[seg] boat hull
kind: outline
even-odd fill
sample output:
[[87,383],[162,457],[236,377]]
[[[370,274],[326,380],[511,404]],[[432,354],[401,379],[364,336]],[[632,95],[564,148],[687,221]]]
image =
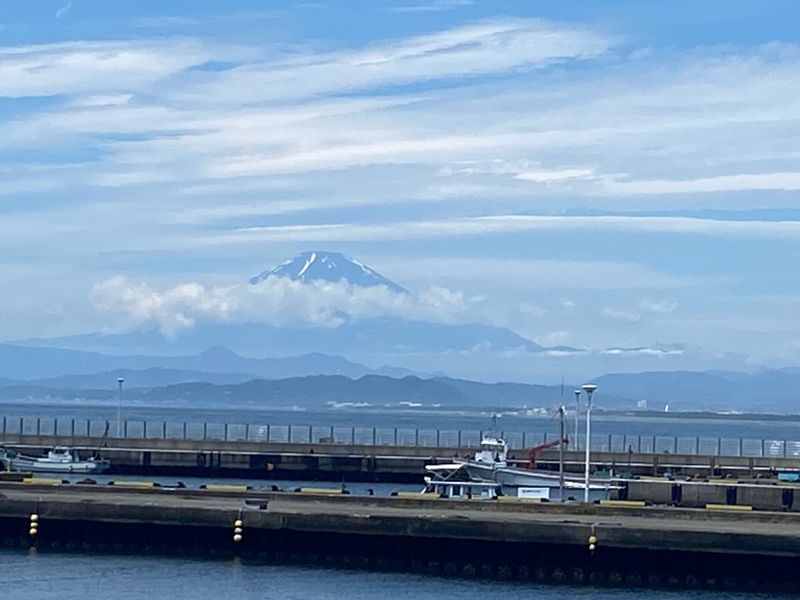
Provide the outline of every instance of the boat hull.
[[[547,488],[549,492],[549,498],[553,500],[561,499],[560,478],[558,473],[490,465],[473,462],[466,462],[465,467],[470,478],[495,482],[502,485],[504,493],[515,496],[518,488]],[[583,496],[585,487],[584,478],[569,474],[564,477],[565,488],[564,493],[565,497],[574,497]],[[589,480],[590,500],[604,499],[608,497],[610,488],[606,481]]]
[[107,470],[110,466],[107,461],[77,461],[70,463],[55,463],[42,460],[24,457],[18,457],[14,458],[8,458],[1,460],[9,471],[20,471],[36,473],[84,474],[95,473],[101,473]]

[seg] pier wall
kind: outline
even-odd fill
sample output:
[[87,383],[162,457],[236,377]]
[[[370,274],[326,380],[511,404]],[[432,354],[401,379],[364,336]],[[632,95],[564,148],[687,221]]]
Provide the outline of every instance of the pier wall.
[[[421,572],[458,576],[601,584],[766,590],[795,588],[800,578],[794,566],[800,554],[800,515],[780,513],[727,514],[683,509],[635,509],[582,505],[546,505],[473,501],[304,496],[299,494],[255,494],[259,501],[268,500],[267,509],[255,508],[253,494],[221,494],[175,490],[132,490],[38,489],[20,484],[0,484],[0,543],[7,547],[35,547],[40,551],[67,551],[238,556],[246,562],[283,562]],[[241,521],[241,541],[233,541],[236,521]],[[36,514],[37,534],[30,535],[31,514]],[[589,548],[590,537],[596,538],[594,550]]]

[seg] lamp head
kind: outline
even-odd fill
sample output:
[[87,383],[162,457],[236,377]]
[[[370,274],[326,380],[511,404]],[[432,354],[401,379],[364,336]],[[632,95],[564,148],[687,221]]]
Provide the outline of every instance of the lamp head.
[[590,395],[597,389],[597,385],[593,384],[585,384],[581,386],[584,391],[588,394]]
[[124,378],[121,377],[117,379],[117,381],[120,385],[121,384],[124,382]]

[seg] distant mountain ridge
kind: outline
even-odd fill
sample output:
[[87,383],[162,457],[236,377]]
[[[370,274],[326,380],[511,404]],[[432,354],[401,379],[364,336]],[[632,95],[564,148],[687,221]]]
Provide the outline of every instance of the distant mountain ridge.
[[227,349],[216,347],[196,355],[182,356],[113,355],[92,352],[44,347],[34,347],[0,344],[0,379],[29,380],[56,378],[68,375],[87,375],[124,369],[135,370],[160,369],[180,372],[241,374],[250,378],[262,377],[271,379],[320,374],[337,374],[353,377],[359,377],[369,374],[406,375],[409,371],[393,368],[373,369],[341,357],[315,353],[284,358],[270,358],[258,359],[243,357]]
[[[531,406],[555,406],[560,400],[561,386],[504,383],[490,384],[445,378],[426,379],[414,376],[395,378],[379,375],[368,375],[355,379],[337,375],[318,375],[273,380],[257,379],[231,384],[217,384],[205,382],[189,382],[162,386],[125,388],[125,402],[151,403],[155,405],[176,404],[198,408],[245,406],[269,409],[299,407],[312,409],[360,406],[385,407],[389,406],[460,407],[483,407],[490,409]],[[99,389],[57,389],[31,382],[0,386],[0,401],[51,401],[55,399],[105,402],[116,398],[116,387],[112,384]],[[621,406],[617,399],[605,396],[604,401],[607,405]]]

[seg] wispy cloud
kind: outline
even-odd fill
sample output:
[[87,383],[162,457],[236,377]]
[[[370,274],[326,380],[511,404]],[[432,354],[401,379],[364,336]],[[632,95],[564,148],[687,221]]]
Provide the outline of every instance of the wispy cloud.
[[65,16],[69,13],[72,8],[72,1],[68,0],[63,6],[58,9],[54,16],[55,19],[59,19]]
[[432,0],[427,2],[419,2],[411,4],[407,3],[395,5],[388,8],[389,11],[400,13],[422,13],[450,11],[475,5],[474,0]]

